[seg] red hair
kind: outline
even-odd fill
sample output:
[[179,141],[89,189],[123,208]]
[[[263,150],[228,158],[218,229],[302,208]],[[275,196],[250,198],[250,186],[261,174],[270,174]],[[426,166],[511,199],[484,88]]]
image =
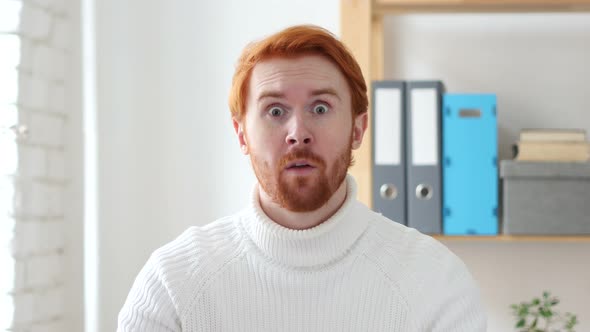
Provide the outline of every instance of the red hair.
[[328,31],[320,27],[308,25],[300,25],[287,28],[260,41],[251,44],[246,47],[239,58],[233,78],[229,98],[229,105],[232,116],[240,122],[246,111],[245,107],[247,98],[251,73],[256,64],[272,57],[280,57],[291,58],[306,55],[318,55],[323,56],[334,63],[343,74],[350,88],[352,112],[354,116],[367,111],[368,105],[367,88],[360,67],[348,49]]

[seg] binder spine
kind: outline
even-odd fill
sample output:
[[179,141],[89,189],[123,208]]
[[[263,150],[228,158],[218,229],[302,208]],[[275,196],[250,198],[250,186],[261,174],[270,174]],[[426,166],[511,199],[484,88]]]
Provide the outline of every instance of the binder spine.
[[407,147],[406,151],[407,171],[407,214],[408,226],[428,234],[440,234],[442,230],[442,172],[441,163],[442,133],[441,112],[444,87],[441,81],[409,81],[406,86],[406,124],[407,130],[406,141]]
[[405,225],[407,224],[406,209],[405,130],[404,110],[405,106],[405,83],[401,81],[375,81],[372,85],[372,140],[373,144],[372,157],[372,176],[373,209],[394,221]]
[[444,204],[443,226],[444,234],[451,235],[498,235],[498,195],[497,136],[496,96],[492,94],[445,94],[443,105],[444,110],[443,117],[444,142],[443,146],[444,162],[443,170],[444,188],[443,200]]

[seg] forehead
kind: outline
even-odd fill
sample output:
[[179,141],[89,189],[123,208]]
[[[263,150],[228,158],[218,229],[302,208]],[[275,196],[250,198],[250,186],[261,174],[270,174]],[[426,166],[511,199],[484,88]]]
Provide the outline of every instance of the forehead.
[[322,56],[316,55],[306,55],[293,58],[273,58],[262,61],[253,68],[250,84],[250,96],[255,97],[259,94],[269,89],[283,89],[288,88],[292,85],[296,85],[299,87],[307,87],[311,89],[332,88],[336,90],[342,89],[341,93],[347,93],[347,84],[344,76],[336,65],[329,60]]

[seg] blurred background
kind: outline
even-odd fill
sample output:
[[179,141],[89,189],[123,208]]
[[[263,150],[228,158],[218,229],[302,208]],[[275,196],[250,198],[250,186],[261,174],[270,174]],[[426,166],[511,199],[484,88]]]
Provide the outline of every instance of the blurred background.
[[[0,331],[115,331],[117,315],[134,279],[152,251],[171,240],[191,225],[202,225],[245,207],[255,180],[247,158],[240,151],[231,125],[227,99],[235,62],[244,46],[292,24],[316,24],[340,35],[340,0],[257,1],[226,1],[0,0],[0,231]],[[522,127],[552,125],[590,129],[590,14],[517,14],[405,15],[385,21],[385,79],[443,79],[449,91],[498,93],[499,155],[505,158],[510,155],[510,145]],[[489,331],[514,331],[509,305],[529,299],[547,289],[561,298],[564,310],[579,314],[579,331],[590,330],[590,243],[558,243],[446,242],[466,263],[481,286],[489,317]]]

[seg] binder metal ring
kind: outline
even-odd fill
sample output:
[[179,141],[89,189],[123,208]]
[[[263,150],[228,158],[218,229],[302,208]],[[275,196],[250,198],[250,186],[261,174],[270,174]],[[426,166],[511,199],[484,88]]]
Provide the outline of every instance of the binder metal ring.
[[388,200],[392,200],[396,198],[398,194],[398,191],[395,185],[387,183],[383,184],[380,188],[380,196],[384,199]]
[[420,184],[416,186],[415,194],[418,199],[427,200],[431,199],[433,194],[433,190],[432,187],[426,184]]

